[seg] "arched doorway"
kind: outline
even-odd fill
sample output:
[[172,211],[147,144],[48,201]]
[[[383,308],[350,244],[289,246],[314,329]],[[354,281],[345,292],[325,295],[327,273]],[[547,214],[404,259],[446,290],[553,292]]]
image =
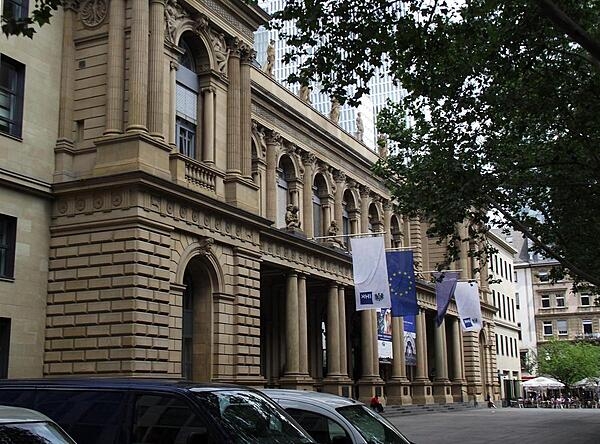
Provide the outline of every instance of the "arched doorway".
[[210,381],[213,376],[213,290],[215,286],[215,280],[211,272],[212,268],[206,259],[201,256],[196,256],[189,261],[186,267],[183,278],[182,327],[182,377],[195,381]]

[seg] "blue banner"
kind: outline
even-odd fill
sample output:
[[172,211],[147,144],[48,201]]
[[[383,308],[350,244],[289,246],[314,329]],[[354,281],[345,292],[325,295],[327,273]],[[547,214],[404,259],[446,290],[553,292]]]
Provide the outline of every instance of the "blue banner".
[[413,260],[413,251],[393,251],[391,252],[386,252],[386,258],[390,291],[392,310],[392,316],[397,317],[403,317],[409,315],[418,315],[418,309]]
[[404,340],[405,360],[405,364],[411,366],[417,366],[416,334],[416,316],[412,315],[408,315],[403,318],[404,329]]
[[443,321],[449,304],[452,297],[453,297],[459,275],[459,272],[453,271],[447,271],[445,272],[433,273],[436,283],[435,287],[437,308],[436,323],[437,327],[439,327]]

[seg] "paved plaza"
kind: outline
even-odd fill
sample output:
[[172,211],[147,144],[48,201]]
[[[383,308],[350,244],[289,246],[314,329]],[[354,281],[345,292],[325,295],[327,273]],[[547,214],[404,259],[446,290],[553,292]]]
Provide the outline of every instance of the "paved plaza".
[[465,444],[470,443],[490,443],[569,444],[600,443],[600,409],[530,409],[502,408],[496,409],[479,408],[453,412],[388,417],[408,438],[417,444],[442,443],[446,444],[457,443]]

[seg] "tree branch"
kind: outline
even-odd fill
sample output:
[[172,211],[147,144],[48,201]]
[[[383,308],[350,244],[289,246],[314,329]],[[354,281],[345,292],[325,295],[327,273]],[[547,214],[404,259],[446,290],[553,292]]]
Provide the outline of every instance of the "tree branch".
[[551,0],[536,0],[537,3],[543,15],[553,22],[556,27],[561,30],[588,51],[595,61],[596,66],[600,61],[600,43],[595,40],[582,28],[574,21]]
[[574,274],[597,286],[600,286],[600,279],[582,270],[558,253],[538,239],[529,229],[529,228],[507,211],[494,199],[488,194],[485,197],[491,205],[495,208],[512,224],[514,228],[521,232],[539,248],[545,252],[548,256],[553,258]]

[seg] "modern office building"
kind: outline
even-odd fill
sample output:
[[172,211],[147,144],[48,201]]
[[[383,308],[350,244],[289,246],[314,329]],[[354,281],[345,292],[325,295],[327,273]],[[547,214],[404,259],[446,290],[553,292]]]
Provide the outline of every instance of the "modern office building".
[[[375,127],[377,115],[385,106],[387,101],[399,102],[404,93],[400,85],[395,85],[393,79],[385,65],[381,69],[377,69],[375,77],[369,82],[370,94],[364,97],[360,106],[356,108],[343,104],[340,116],[339,125],[343,130],[352,135],[356,134],[356,121],[357,113],[360,112],[365,127],[363,141],[365,145],[376,151],[377,132]],[[255,37],[255,48],[257,52],[257,59],[262,67],[266,61],[266,51],[270,41],[274,39],[276,53],[273,77],[284,86],[297,94],[300,86],[286,83],[287,77],[297,69],[298,63],[293,61],[287,64],[283,62],[284,56],[288,51],[289,47],[284,40],[280,39],[278,31],[268,30],[263,27],[258,30]],[[328,115],[331,108],[331,97],[321,92],[318,84],[312,84],[311,105],[322,114]],[[285,0],[261,0],[258,4],[270,14],[283,9]],[[287,22],[282,31],[289,34],[293,34],[294,26],[293,22]]]
[[490,276],[493,280],[490,284],[493,304],[496,309],[496,313],[494,317],[495,327],[495,347],[497,358],[497,368],[501,394],[504,401],[516,400],[521,394],[520,382],[521,378],[520,351],[521,347],[520,314],[520,302],[517,298],[516,285],[514,279],[515,273],[513,264],[516,250],[511,244],[513,239],[505,235],[499,230],[491,230],[488,237],[490,244],[498,251],[490,256],[489,261]]
[[395,214],[388,189],[370,171],[379,156],[256,67],[253,48],[254,31],[269,19],[263,10],[242,0],[217,0],[201,3],[112,0],[106,10],[100,0],[68,4],[33,40],[0,37],[2,77],[15,80],[4,87],[0,132],[1,186],[0,305],[4,377],[80,375],[178,377],[258,386],[295,387],[333,392],[368,400],[375,393],[385,394],[388,403],[444,403],[483,398],[498,390],[495,366],[493,308],[486,283],[487,269],[473,276],[465,245],[460,264],[463,278],[480,280],[484,330],[462,333],[453,303],[441,328],[434,328],[435,300],[433,284],[418,279],[416,284],[420,310],[415,320],[416,358],[413,366],[405,362],[403,319],[394,317],[391,338],[395,358],[380,363],[377,345],[377,317],[374,310],[356,311],[351,256],[344,243],[325,239],[335,220],[342,235],[382,231],[387,248],[402,246],[413,248],[417,270],[431,270],[440,259],[444,247],[427,238],[422,222]]

